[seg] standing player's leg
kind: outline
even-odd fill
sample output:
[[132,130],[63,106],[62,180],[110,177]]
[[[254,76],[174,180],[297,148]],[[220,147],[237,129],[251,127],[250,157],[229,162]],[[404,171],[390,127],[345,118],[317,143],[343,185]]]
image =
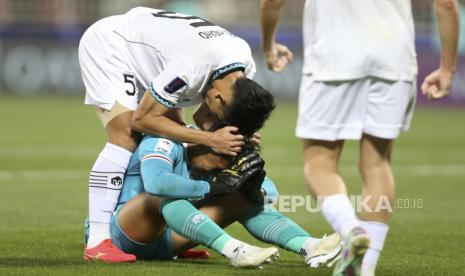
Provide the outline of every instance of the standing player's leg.
[[[371,81],[367,112],[364,127],[364,134],[360,142],[360,170],[363,181],[363,197],[369,197],[368,204],[371,210],[362,210],[363,227],[371,237],[371,244],[363,260],[362,269],[362,275],[375,275],[375,269],[388,232],[388,223],[391,216],[395,193],[395,182],[391,167],[391,155],[394,141],[401,132],[409,129],[414,109],[416,93],[416,82],[402,81],[391,81],[373,78]],[[388,208],[375,209],[378,206],[385,206],[389,204]]]
[[341,258],[336,269],[342,273],[348,268],[358,275],[360,270],[362,259],[369,243],[368,235],[361,227],[361,222],[357,217],[349,199],[344,181],[339,173],[338,167],[341,154],[343,148],[344,140],[351,139],[357,140],[361,138],[367,105],[367,97],[369,85],[369,79],[346,81],[321,82],[313,80],[311,75],[303,75],[299,97],[299,114],[297,123],[296,134],[303,141],[304,167],[304,177],[309,188],[315,196],[323,197],[321,208],[323,214],[334,230],[340,234],[344,241],[344,247]]
[[324,197],[321,208],[324,216],[334,229],[344,238],[349,236],[353,228],[360,226],[360,222],[357,217],[349,199],[344,181],[339,173],[338,167],[339,161],[343,146],[343,141],[336,141],[332,142],[328,141],[311,140],[303,139],[304,153],[304,175],[307,183],[313,194]]
[[343,140],[334,142],[324,141],[309,140],[303,139],[304,151],[304,173],[307,183],[314,194],[324,197],[321,207],[322,213],[334,230],[340,234],[344,241],[344,246],[341,258],[335,270],[335,275],[343,275],[343,271],[352,269],[359,272],[364,254],[369,244],[369,239],[367,234],[361,226],[361,222],[357,217],[354,209],[347,194],[345,183],[339,173],[338,169],[338,165],[343,144]]
[[[108,141],[100,153],[92,168],[89,178],[89,234],[86,247],[85,259],[93,259],[93,252],[101,252],[105,250],[103,241],[110,239],[109,225],[111,217],[117,203],[118,198],[122,188],[122,182],[131,156],[139,141],[140,134],[133,131],[130,126],[133,112],[116,102],[113,106],[112,110],[108,111],[97,108],[97,113],[105,127]],[[103,259],[110,258],[105,261],[133,261],[134,257],[130,257],[122,252],[119,254],[107,255],[100,257]]]
[[79,46],[79,59],[82,77],[86,88],[85,104],[94,105],[97,109],[97,114],[104,126],[107,134],[107,143],[100,153],[92,168],[89,179],[89,226],[88,238],[83,257],[87,260],[100,260],[108,262],[135,261],[135,256],[126,254],[114,246],[110,239],[109,226],[111,215],[114,210],[121,188],[124,174],[133,151],[138,141],[137,135],[131,130],[130,125],[133,110],[137,107],[137,91],[134,74],[130,74],[132,83],[127,83],[127,77],[130,71],[124,61],[119,58],[115,50],[116,44],[112,30],[114,23],[110,17],[99,21],[93,25],[84,33]]
[[[392,209],[388,209],[393,206],[395,195],[395,183],[393,174],[391,168],[391,156],[393,141],[391,140],[378,138],[364,134],[360,143],[360,170],[363,181],[363,198],[368,197],[367,204],[371,211],[363,210],[361,216],[363,223],[363,228],[370,234],[371,243],[369,248],[363,259],[362,270],[362,275],[374,275],[379,256],[383,248],[384,242],[388,232],[388,222],[392,214]],[[383,206],[387,208],[376,209],[380,202],[384,202]]]

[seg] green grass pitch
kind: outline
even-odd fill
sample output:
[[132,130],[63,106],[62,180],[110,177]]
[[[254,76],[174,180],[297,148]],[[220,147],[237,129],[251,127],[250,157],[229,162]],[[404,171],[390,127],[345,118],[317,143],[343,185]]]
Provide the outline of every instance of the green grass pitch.
[[[97,274],[106,275],[227,275],[231,274],[284,275],[330,275],[331,269],[310,269],[305,267],[301,257],[282,250],[280,260],[260,270],[240,270],[231,268],[225,259],[213,252],[210,261],[139,262],[135,264],[120,264],[114,265],[86,263],[82,260],[83,238],[83,221],[87,211],[87,174],[105,141],[105,135],[95,116],[93,109],[82,104],[82,98],[25,98],[1,96],[0,104],[0,275],[16,274],[81,275]],[[465,110],[419,109],[416,113],[411,131],[403,136],[395,143],[394,166],[397,184],[398,207],[405,207],[409,204],[410,208],[397,208],[392,220],[390,233],[378,269],[379,275],[464,275],[465,264]],[[294,137],[296,103],[279,102],[275,112],[262,133],[265,159],[268,174],[277,184],[282,195],[307,195],[301,170],[300,142]],[[341,171],[347,182],[351,194],[357,194],[360,190],[361,181],[357,171],[357,143],[349,142],[344,149]],[[296,212],[286,213],[316,237],[332,231],[320,213],[307,213],[304,208],[297,208]],[[239,225],[235,224],[227,229],[235,236],[257,245],[262,244],[255,240]]]

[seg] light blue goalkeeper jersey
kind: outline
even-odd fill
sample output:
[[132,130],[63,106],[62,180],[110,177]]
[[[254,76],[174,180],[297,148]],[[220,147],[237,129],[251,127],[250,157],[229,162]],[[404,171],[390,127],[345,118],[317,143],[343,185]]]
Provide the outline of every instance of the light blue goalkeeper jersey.
[[[183,144],[159,137],[151,136],[145,136],[135,151],[130,160],[123,184],[123,188],[118,201],[117,209],[139,193],[145,192],[162,197],[173,198],[186,198],[191,199],[202,198],[205,194],[209,192],[209,183],[202,180],[194,180],[189,178],[189,166],[187,162],[187,152]],[[267,177],[261,187],[266,191],[268,203],[274,202],[278,195],[275,185]]]

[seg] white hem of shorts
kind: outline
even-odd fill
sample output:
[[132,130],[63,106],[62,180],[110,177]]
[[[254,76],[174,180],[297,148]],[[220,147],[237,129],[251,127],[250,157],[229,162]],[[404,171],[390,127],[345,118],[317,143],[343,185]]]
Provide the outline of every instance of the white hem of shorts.
[[[100,103],[86,100],[85,103],[85,105],[91,105],[107,110],[107,111],[111,111],[112,108],[116,101],[116,100],[110,103]],[[119,104],[121,104],[126,107],[126,106],[121,103]]]
[[108,111],[111,111],[115,103],[117,102],[124,107],[134,111],[137,107],[137,106],[135,107],[131,105],[129,105],[122,101],[118,101],[118,99],[115,99],[113,102],[109,103],[101,103],[87,100],[85,101],[85,105],[93,105],[97,107],[99,107]]
[[352,126],[354,127],[339,125],[341,126],[330,126],[313,122],[312,121],[312,126],[304,129],[301,127],[296,128],[296,137],[303,139],[311,139],[328,141],[347,140],[360,140],[362,133],[362,126]]
[[390,140],[398,138],[401,132],[405,132],[409,130],[410,126],[408,125],[397,126],[389,127],[383,126],[385,127],[381,127],[373,125],[365,125],[363,132],[364,133],[378,138],[385,139],[390,139]]
[[296,137],[302,139],[307,139],[328,141],[349,140],[360,140],[363,134],[367,134],[378,138],[391,140],[398,138],[401,132],[405,132],[410,129],[410,125],[405,125],[397,127],[382,127],[371,125],[365,125],[362,131],[362,128],[342,126],[336,127],[330,127],[331,131],[328,128],[328,126],[318,125],[313,123],[312,127],[304,130],[300,129],[295,132]]

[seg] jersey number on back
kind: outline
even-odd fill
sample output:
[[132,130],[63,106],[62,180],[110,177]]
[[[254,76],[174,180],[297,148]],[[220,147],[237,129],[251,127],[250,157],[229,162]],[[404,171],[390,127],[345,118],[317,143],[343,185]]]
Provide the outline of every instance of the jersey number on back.
[[161,11],[156,13],[152,13],[153,16],[163,18],[175,19],[192,20],[197,20],[201,22],[194,22],[189,24],[190,26],[195,27],[214,26],[216,25],[206,20],[196,16],[182,16],[178,15],[174,12],[168,11]]

